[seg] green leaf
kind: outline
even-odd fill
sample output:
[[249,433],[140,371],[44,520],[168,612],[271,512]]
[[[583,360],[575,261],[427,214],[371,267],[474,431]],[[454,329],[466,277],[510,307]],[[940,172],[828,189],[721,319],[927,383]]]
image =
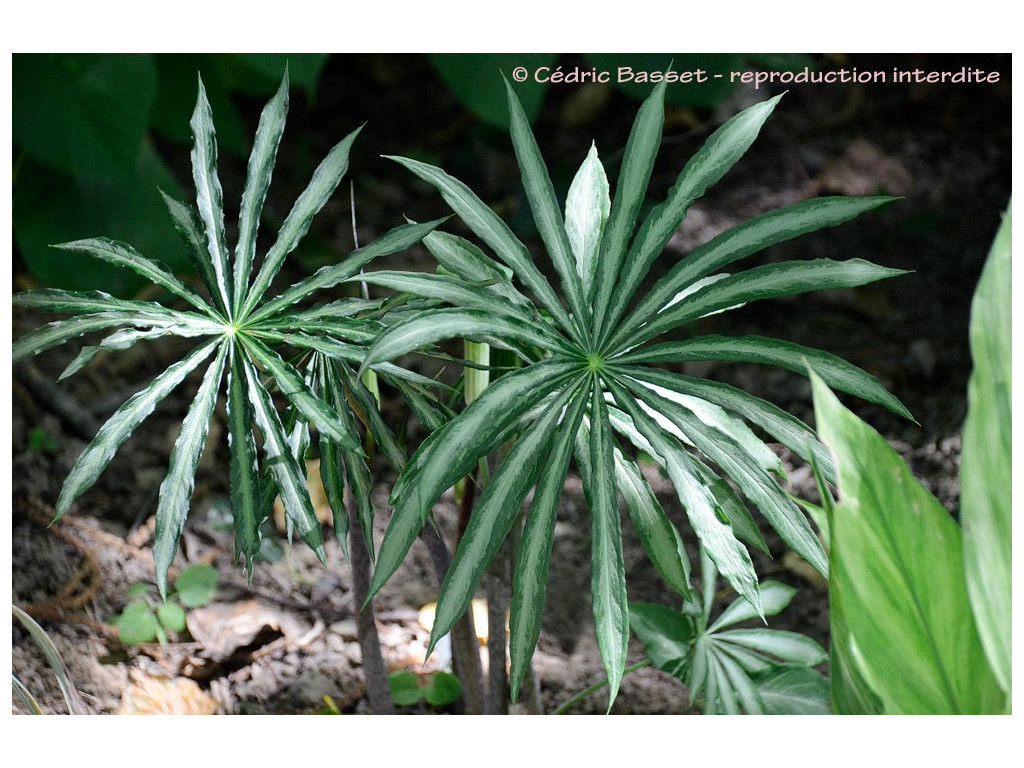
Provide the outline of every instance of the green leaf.
[[594,143],[571,183],[566,197],[565,228],[575,259],[576,269],[580,277],[585,304],[589,307],[594,295],[595,279],[598,269],[598,259],[604,228],[610,213],[610,196],[608,180]]
[[430,435],[410,459],[392,490],[391,501],[395,510],[381,545],[369,593],[372,597],[400,565],[427,518],[435,500],[471,470],[480,458],[509,438],[519,427],[523,415],[550,392],[563,385],[580,370],[576,363],[543,361],[504,376],[492,384],[458,417]]
[[629,627],[643,644],[645,653],[654,665],[666,672],[684,681],[684,670],[691,656],[691,647],[694,637],[694,629],[692,621],[679,612],[660,605],[631,601],[629,605]]
[[592,390],[591,415],[591,427],[587,465],[591,472],[583,474],[584,489],[592,521],[592,574],[591,587],[594,617],[599,647],[609,683],[609,712],[618,692],[628,649],[629,623],[618,500],[614,483],[613,441],[607,408],[601,388],[595,384]]
[[195,482],[195,475],[206,440],[226,362],[228,344],[222,344],[214,361],[208,369],[184,420],[172,451],[167,475],[161,484],[156,519],[153,549],[154,566],[161,597],[167,599],[166,576],[174,558],[189,509]]
[[491,562],[518,518],[527,494],[536,481],[563,410],[574,391],[567,389],[551,403],[546,405],[544,412],[516,441],[485,488],[472,513],[441,587],[427,654],[428,658],[437,641],[448,633],[470,604],[484,571]]
[[669,271],[639,303],[617,331],[610,347],[614,348],[668,305],[675,296],[701,279],[747,256],[810,232],[844,223],[862,214],[894,201],[892,197],[867,197],[863,198],[825,197],[803,201],[787,207],[760,215],[733,227],[698,248],[675,265]]
[[263,435],[263,451],[269,468],[284,506],[287,518],[321,561],[325,563],[321,524],[312,505],[307,486],[305,469],[299,463],[291,449],[281,420],[271,401],[269,394],[260,382],[257,374],[251,364],[245,363],[244,368],[249,400],[255,424]]
[[243,334],[238,337],[242,345],[258,364],[274,378],[281,392],[303,417],[315,424],[319,430],[349,450],[357,451],[361,450],[358,438],[345,428],[336,411],[313,393],[302,376],[290,365],[284,362],[278,354],[249,334]]
[[1012,523],[1011,519],[1012,451],[1011,233],[1012,229],[1011,206],[1007,207],[973,300],[970,335],[974,366],[968,386],[968,412],[964,427],[961,466],[961,519],[964,530],[964,555],[969,597],[984,649],[1002,690],[1010,697],[1012,670]]
[[166,602],[156,608],[156,617],[161,627],[177,633],[184,632],[186,628],[186,616],[185,611],[181,606],[176,603],[166,603]]
[[257,464],[255,442],[252,430],[253,418],[248,400],[244,352],[233,342],[228,375],[228,390],[227,407],[230,480],[229,484],[235,537],[235,560],[240,554],[244,555],[243,565],[251,576],[253,558],[260,549],[260,530],[263,522],[262,507],[262,491]]
[[730,119],[711,136],[685,166],[665,201],[655,208],[642,225],[627,256],[609,314],[610,325],[618,321],[651,266],[684,220],[691,205],[724,176],[746,152],[781,98],[780,95],[744,110]]
[[575,317],[581,320],[585,316],[584,308],[590,304],[584,297],[581,280],[576,268],[576,262],[569,240],[558,201],[545,164],[527,118],[511,84],[506,80],[510,117],[510,128],[513,145],[520,169],[525,193],[538,231],[545,245],[553,266],[560,279],[564,294]]
[[716,360],[772,365],[805,375],[808,363],[830,387],[859,397],[869,402],[881,405],[906,418],[914,420],[909,411],[898,399],[887,391],[875,377],[832,354],[785,341],[757,336],[729,337],[707,335],[680,342],[669,342],[648,347],[640,351],[628,353],[619,359],[630,364],[669,362],[675,363]]
[[355,274],[373,259],[401,251],[415,244],[446,220],[438,219],[421,224],[406,224],[395,228],[371,243],[353,252],[341,263],[323,267],[315,273],[288,288],[277,297],[268,301],[253,312],[247,319],[247,325],[252,325],[283,311],[291,311],[304,299],[317,291],[333,287]]
[[334,192],[349,165],[349,153],[352,145],[362,128],[360,127],[351,133],[335,146],[314,172],[309,184],[296,201],[281,227],[274,243],[266,255],[259,271],[253,281],[238,317],[247,317],[260,301],[283,264],[285,258],[298,244],[307,232],[313,219]]
[[192,209],[162,191],[160,192],[173,225],[184,243],[187,256],[209,292],[220,312],[227,319],[229,312],[217,287],[217,277],[207,251],[200,225]]
[[760,628],[753,629],[737,629],[716,633],[716,641],[722,645],[729,644],[738,646],[785,662],[807,666],[812,666],[823,663],[828,660],[828,654],[818,643],[806,636],[798,633]]
[[475,309],[445,308],[434,310],[425,310],[397,324],[381,334],[367,353],[362,365],[361,371],[379,362],[392,360],[446,339],[463,337],[467,339],[485,341],[503,347],[512,342],[568,352],[566,342],[542,323],[536,323],[490,311]]
[[204,606],[210,603],[216,595],[218,576],[216,569],[212,566],[203,564],[196,564],[183,569],[175,580],[174,585],[178,599],[183,605],[189,608],[195,608]]
[[589,394],[584,386],[570,406],[551,441],[551,448],[543,463],[520,543],[514,571],[509,625],[510,681],[513,702],[517,699],[520,685],[526,674],[540,635],[546,594],[546,587],[558,508],[575,440],[583,420]]
[[840,596],[856,662],[888,713],[995,713],[1003,710],[1006,701],[987,663],[968,602],[960,530],[945,509],[925,490],[885,440],[839,403],[820,378],[812,374],[816,418],[822,439],[834,454],[839,474],[840,501],[831,524],[832,580]]
[[227,307],[230,314],[235,308],[232,303],[231,275],[228,270],[228,250],[225,236],[222,188],[217,173],[217,145],[212,112],[202,80],[198,79],[198,95],[191,122],[194,141],[191,155],[193,176],[197,197],[197,205],[205,236],[208,254],[216,281],[216,293],[222,306]]
[[441,707],[456,702],[462,695],[462,689],[459,679],[455,675],[443,672],[436,672],[430,676],[429,683],[423,691],[423,697],[428,704],[437,707]]
[[119,630],[120,641],[126,645],[140,644],[151,642],[157,637],[158,619],[146,601],[133,601],[127,605],[122,613],[117,617],[116,624]]
[[145,257],[126,244],[103,238],[93,238],[55,245],[62,250],[84,253],[120,267],[127,268],[166,290],[170,293],[183,299],[213,319],[217,319],[215,311],[198,294],[177,278],[164,266]]
[[511,268],[520,281],[534,294],[541,304],[567,332],[574,327],[552,287],[534,264],[533,259],[525,245],[518,240],[502,219],[463,183],[436,167],[406,158],[390,156],[389,158],[404,166],[424,181],[435,187],[449,206],[478,237],[493,250],[498,257]]
[[419,685],[419,680],[416,674],[408,670],[400,670],[390,674],[388,679],[392,699],[397,706],[413,706],[419,703],[423,698],[423,691]]
[[664,96],[666,84],[662,81],[643,103],[635,119],[625,150],[613,200],[603,236],[598,260],[597,291],[594,309],[594,331],[596,340],[602,339],[612,324],[607,316],[614,293],[619,286],[619,278],[640,210],[645,198],[655,159],[660,146],[664,117]]
[[[502,128],[508,127],[509,119],[507,103],[501,88],[501,77],[512,73],[517,67],[522,67],[530,74],[554,64],[558,54],[540,53],[430,53],[431,63],[462,105],[489,124]],[[539,113],[548,84],[530,77],[520,86],[520,95],[526,115],[531,122]]]
[[771,715],[827,715],[833,713],[830,704],[828,679],[808,668],[796,666],[777,666],[764,671],[752,677],[766,714]]
[[788,296],[811,291],[854,287],[908,273],[904,270],[882,267],[860,259],[836,261],[825,258],[807,261],[785,262],[765,265],[734,274],[704,287],[692,296],[662,312],[630,336],[628,346],[635,346],[680,326],[720,310],[744,303]]
[[289,84],[287,65],[278,92],[265,107],[261,115],[248,165],[246,181],[239,216],[239,231],[235,254],[233,282],[234,287],[233,308],[242,306],[248,285],[256,250],[256,240],[260,217],[270,184],[278,147],[283,133],[288,107],[288,92]]
[[205,343],[155,378],[148,386],[125,402],[108,420],[78,458],[66,478],[55,508],[55,519],[61,517],[78,497],[92,486],[123,443],[127,440],[138,425],[151,414],[157,404],[182,382],[189,373],[211,354],[217,342],[216,339]]
[[157,86],[156,71],[152,54],[33,54],[17,53],[12,56],[11,84],[12,96],[11,130],[14,140],[36,159],[83,179],[98,179],[130,173],[146,131]]

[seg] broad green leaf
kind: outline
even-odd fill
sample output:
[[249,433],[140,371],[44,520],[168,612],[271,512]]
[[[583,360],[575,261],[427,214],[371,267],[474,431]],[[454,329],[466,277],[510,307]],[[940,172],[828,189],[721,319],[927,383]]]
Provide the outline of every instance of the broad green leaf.
[[[512,73],[515,68],[522,67],[529,73],[550,71],[559,54],[549,53],[430,53],[431,63],[462,105],[492,126],[505,128],[509,125],[507,101],[501,88],[502,77]],[[522,103],[528,118],[532,121],[539,112],[549,83],[529,78],[519,86]]]
[[175,580],[174,585],[178,599],[185,607],[192,608],[202,607],[210,603],[216,595],[217,589],[218,575],[216,569],[212,566],[204,564],[196,564],[183,569]]
[[166,267],[145,257],[137,252],[131,246],[104,238],[92,238],[65,243],[55,246],[63,250],[84,253],[110,263],[133,271],[176,296],[180,297],[210,317],[217,319],[216,313],[198,294],[172,274]]
[[748,601],[737,600],[732,602],[709,627],[709,631],[713,632],[742,622],[778,614],[787,607],[797,592],[794,588],[776,581],[767,581],[760,585],[762,609],[760,613],[754,610]]
[[744,154],[756,138],[764,122],[770,115],[780,99],[780,95],[744,110],[730,119],[711,136],[685,166],[665,201],[655,208],[641,226],[625,261],[609,315],[610,325],[618,321],[652,265],[684,220],[691,205],[724,176]]
[[173,561],[189,509],[195,482],[195,474],[206,440],[226,362],[228,344],[221,344],[217,357],[208,369],[185,418],[171,454],[169,469],[160,487],[153,547],[153,554],[157,583],[162,599],[167,597],[167,573]]
[[283,133],[288,107],[289,76],[287,66],[277,94],[267,103],[261,115],[248,165],[246,181],[239,216],[239,231],[235,254],[233,279],[234,285],[233,307],[242,307],[255,257],[257,232],[263,207],[270,184],[279,144]]
[[116,452],[138,426],[170,392],[180,384],[188,374],[213,352],[217,339],[205,343],[155,378],[149,385],[126,401],[108,420],[78,458],[66,478],[55,508],[55,520],[65,514],[73,501],[93,485]]
[[[590,304],[584,297],[580,276],[576,270],[576,262],[567,234],[560,207],[545,164],[527,118],[511,84],[506,80],[510,117],[510,128],[513,145],[520,169],[525,193],[539,234],[545,245],[553,266],[560,279],[564,294],[575,317],[581,321],[585,316],[584,308]],[[586,325],[582,325],[584,339],[587,335]]]
[[629,345],[634,346],[713,312],[739,304],[820,290],[854,287],[908,273],[904,270],[882,267],[860,259],[836,261],[825,258],[807,261],[785,262],[765,265],[734,274],[705,287],[686,300],[660,313],[629,338]]
[[227,409],[231,506],[234,524],[236,562],[239,554],[243,555],[243,566],[251,576],[253,558],[260,549],[260,529],[263,522],[262,489],[258,472],[255,442],[252,430],[253,418],[248,399],[244,354],[237,343],[232,343],[231,356],[228,375]]
[[217,145],[212,112],[201,77],[198,80],[198,96],[191,123],[194,140],[191,156],[193,176],[197,197],[197,205],[205,236],[208,253],[216,281],[216,292],[222,306],[228,308],[229,315],[233,313],[231,279],[228,264],[229,259],[224,226],[223,193],[217,172]]
[[434,672],[431,676],[428,684],[423,690],[423,696],[425,701],[432,706],[439,707],[445,706],[458,700],[462,694],[461,684],[457,676],[443,672]]
[[161,626],[165,629],[175,632],[183,632],[186,628],[186,616],[185,611],[181,606],[176,603],[164,603],[156,608],[156,616]]
[[598,268],[598,259],[604,228],[610,213],[610,196],[608,180],[597,152],[596,145],[592,143],[591,148],[571,183],[566,197],[565,228],[575,259],[576,269],[580,277],[585,304],[589,307],[594,295],[594,283]]
[[314,172],[309,184],[296,201],[277,234],[277,238],[265,256],[260,268],[249,289],[243,306],[235,315],[242,319],[250,314],[265,294],[288,254],[295,248],[307,232],[313,219],[333,193],[348,168],[350,148],[360,132],[361,126],[336,144]]
[[527,494],[536,481],[543,465],[547,450],[572,390],[567,390],[547,407],[545,413],[518,438],[490,480],[476,504],[441,587],[427,655],[431,653],[437,641],[451,630],[457,620],[468,608],[483,574],[519,517]]
[[543,324],[529,322],[522,319],[477,309],[445,308],[434,310],[427,310],[399,323],[382,333],[366,354],[361,370],[383,361],[389,361],[446,339],[457,338],[485,341],[503,346],[511,341],[569,353],[566,342]]
[[618,500],[614,483],[613,442],[607,409],[601,389],[595,382],[592,393],[590,438],[588,458],[590,476],[583,475],[585,497],[591,512],[592,530],[592,572],[591,587],[594,617],[599,647],[609,683],[609,712],[616,698],[625,666],[629,635],[628,612]]
[[1011,694],[1012,660],[1012,585],[1011,456],[1012,452],[1011,233],[1011,209],[1009,205],[997,234],[973,300],[970,335],[974,366],[968,386],[968,412],[964,427],[961,467],[961,519],[964,530],[964,555],[969,596],[983,646],[996,677],[1007,696]]
[[670,362],[675,363],[716,360],[777,366],[806,376],[808,363],[830,387],[883,406],[904,417],[913,420],[912,415],[898,399],[886,390],[877,379],[859,368],[832,354],[785,341],[758,336],[728,337],[709,335],[679,342],[668,342],[625,354],[620,359],[628,364]]
[[967,595],[960,530],[946,510],[923,488],[900,458],[880,435],[843,407],[818,376],[812,375],[816,417],[821,438],[834,454],[839,475],[840,500],[831,525],[832,577],[840,595],[853,650],[852,658],[883,703],[887,713],[996,713],[1004,710],[1005,698],[989,667],[976,629]]
[[157,617],[146,601],[135,601],[128,604],[118,618],[116,622],[121,643],[128,645],[151,642],[157,637]]
[[369,593],[371,598],[397,569],[423,526],[436,499],[472,469],[480,458],[512,436],[520,424],[522,415],[548,394],[579,373],[576,363],[543,361],[502,377],[487,388],[476,401],[456,418],[431,434],[409,460],[399,479],[393,488],[390,501],[395,510],[381,545]]
[[520,543],[514,571],[509,625],[510,681],[513,702],[517,699],[519,688],[525,676],[540,635],[557,512],[575,440],[585,413],[589,392],[585,385],[576,395],[551,442],[551,449],[543,463]]
[[435,187],[449,206],[463,221],[514,273],[564,329],[569,330],[574,327],[552,287],[534,264],[533,259],[525,245],[518,240],[504,221],[463,183],[436,167],[410,159],[393,156],[389,158],[404,166],[424,181]]
[[627,143],[598,258],[597,289],[593,311],[595,340],[603,339],[612,325],[611,318],[607,317],[614,294],[620,289],[619,278],[640,210],[645,198],[655,159],[660,146],[664,117],[664,96],[666,84],[662,81],[643,103],[636,117]]
[[431,232],[446,219],[438,219],[421,224],[408,224],[397,227],[365,246],[354,251],[340,264],[325,266],[312,275],[293,285],[252,312],[247,319],[247,324],[254,324],[284,311],[291,311],[304,299],[319,290],[330,289],[355,274],[374,258],[402,251],[417,243],[427,234]]
[[827,715],[833,713],[830,704],[828,679],[808,668],[795,666],[774,667],[752,677],[766,714],[771,715]]
[[684,671],[691,658],[691,645],[693,641],[694,625],[684,614],[660,605],[630,601],[629,606],[629,622],[631,631],[638,637],[643,644],[645,653],[654,665],[677,678],[684,680]]
[[294,407],[308,420],[314,423],[320,431],[349,450],[359,451],[361,447],[358,438],[349,431],[345,430],[337,412],[312,392],[302,376],[290,365],[283,361],[278,354],[251,335],[245,334],[239,336],[240,344],[268,374],[273,377],[282,393]]
[[262,385],[252,364],[245,363],[244,368],[249,402],[256,425],[263,436],[263,452],[284,506],[287,518],[322,562],[326,562],[323,545],[321,524],[312,505],[307,486],[305,468],[300,466],[290,447],[283,425],[266,389]]
[[639,303],[618,330],[610,347],[617,348],[621,342],[650,320],[678,294],[700,279],[752,254],[810,232],[844,223],[862,214],[893,201],[892,197],[868,197],[862,198],[826,197],[802,201],[793,205],[757,216],[730,229],[698,248],[675,265],[669,271]]

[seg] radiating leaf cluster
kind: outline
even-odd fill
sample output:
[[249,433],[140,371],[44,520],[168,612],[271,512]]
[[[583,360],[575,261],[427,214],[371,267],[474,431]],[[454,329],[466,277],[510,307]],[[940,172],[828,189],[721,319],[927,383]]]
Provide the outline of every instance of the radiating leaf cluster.
[[[166,596],[166,579],[189,508],[195,474],[219,396],[225,395],[236,550],[249,569],[260,544],[260,529],[275,493],[282,497],[289,524],[323,560],[322,531],[308,493],[303,461],[313,426],[318,433],[326,488],[338,512],[345,479],[363,495],[369,484],[356,421],[362,421],[394,462],[404,459],[352,368],[361,362],[366,344],[378,333],[380,305],[355,300],[308,307],[305,300],[317,292],[353,279],[371,259],[408,248],[440,223],[403,225],[272,297],[269,292],[272,282],[346,172],[350,149],[360,129],[349,134],[329,152],[292,208],[266,253],[257,259],[257,232],[289,106],[287,72],[278,91],[262,112],[249,162],[239,215],[237,242],[232,250],[225,234],[223,194],[217,171],[217,146],[212,113],[201,79],[191,125],[195,141],[191,156],[196,195],[195,208],[165,196],[168,212],[207,293],[204,297],[161,265],[122,243],[97,238],[62,244],[63,250],[83,253],[138,274],[161,288],[166,302],[123,300],[99,293],[40,290],[15,295],[14,305],[41,311],[73,315],[48,324],[16,341],[13,352],[15,362],[90,332],[110,332],[98,345],[85,347],[63,375],[72,375],[101,350],[124,350],[140,340],[170,335],[194,339],[194,348],[116,410],[73,465],[56,505],[57,518],[66,513],[77,498],[92,486],[116,452],[154,408],[195,371],[202,375],[174,446],[159,497],[154,554],[158,584]],[[283,357],[281,349],[297,350],[309,363],[302,369]],[[395,366],[384,365],[379,372],[389,379],[407,375]],[[280,392],[289,407],[282,417],[271,395]],[[410,374],[400,386],[415,388],[422,384]],[[372,511],[367,502],[361,507],[366,524]]]
[[[689,688],[690,702],[702,701],[704,714],[826,714],[830,712],[828,680],[811,668],[827,660],[827,652],[812,639],[797,633],[760,627],[749,628],[736,626],[759,617],[746,600],[736,599],[712,622],[710,618],[715,600],[716,568],[706,555],[702,560],[702,590],[700,598],[691,598],[682,612],[654,604],[630,602],[631,629],[643,643],[647,655],[653,664],[684,682]],[[786,608],[795,594],[794,588],[770,580],[760,584],[763,616],[774,616]]]
[[687,595],[690,566],[680,536],[631,456],[639,449],[654,457],[671,479],[693,530],[720,572],[759,614],[764,607],[747,545],[766,548],[745,501],[752,502],[792,549],[825,574],[828,560],[804,513],[781,488],[782,464],[754,432],[756,428],[833,475],[830,459],[807,426],[772,404],[729,386],[663,370],[661,364],[700,360],[725,360],[775,365],[804,374],[804,359],[813,360],[830,385],[909,416],[905,408],[870,375],[827,353],[763,337],[701,337],[682,342],[662,338],[700,318],[760,300],[865,284],[902,273],[857,259],[784,262],[740,270],[735,264],[752,254],[817,229],[839,225],[889,202],[889,198],[816,198],[759,216],[724,232],[679,261],[645,295],[640,291],[648,272],[697,199],[732,167],[751,145],[779,98],[750,107],[721,126],[683,169],[666,199],[641,218],[664,123],[664,85],[641,105],[625,150],[614,198],[595,149],[591,150],[574,180],[563,212],[527,118],[509,85],[512,139],[529,205],[558,283],[551,283],[507,225],[463,183],[433,165],[406,158],[394,159],[433,187],[496,259],[466,239],[436,232],[426,239],[446,275],[398,274],[377,277],[378,284],[443,302],[387,329],[371,348],[364,365],[390,360],[447,339],[460,337],[515,351],[523,366],[500,377],[457,417],[430,435],[410,460],[391,494],[395,511],[380,551],[370,593],[376,592],[397,569],[439,497],[494,449],[516,438],[480,500],[442,588],[431,642],[443,636],[470,603],[482,572],[521,517],[528,494],[533,492],[515,565],[510,627],[513,696],[517,692],[539,636],[556,513],[564,480],[573,458],[581,475],[592,522],[592,602],[599,643],[614,700],[624,666],[629,624],[619,516],[620,496],[655,567],[676,590]]

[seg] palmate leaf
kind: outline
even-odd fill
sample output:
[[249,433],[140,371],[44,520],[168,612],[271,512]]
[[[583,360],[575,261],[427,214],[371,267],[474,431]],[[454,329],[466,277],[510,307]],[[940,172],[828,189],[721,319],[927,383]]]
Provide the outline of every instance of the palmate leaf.
[[[614,695],[621,672],[627,628],[617,497],[622,494],[649,556],[670,584],[686,594],[689,575],[678,537],[638,471],[616,445],[613,432],[653,456],[669,475],[692,528],[726,580],[760,614],[759,584],[745,543],[768,549],[740,494],[757,506],[790,546],[826,573],[828,562],[804,514],[776,482],[783,465],[752,430],[757,427],[835,479],[828,453],[807,426],[775,406],[726,385],[683,376],[655,367],[689,355],[776,365],[802,373],[806,358],[820,361],[828,376],[851,392],[909,415],[872,377],[823,352],[758,338],[656,344],[658,337],[708,314],[728,311],[758,300],[794,295],[825,287],[851,287],[904,273],[857,259],[775,263],[725,274],[715,272],[762,249],[824,227],[835,226],[889,202],[890,198],[812,200],[764,215],[720,235],[674,266],[645,297],[635,297],[653,263],[694,202],[744,154],[777,104],[776,98],[744,111],[718,129],[682,172],[667,198],[636,229],[661,138],[664,115],[662,83],[641,106],[624,153],[614,197],[608,200],[606,179],[596,152],[590,153],[577,174],[564,217],[535,139],[508,86],[513,142],[532,214],[559,285],[550,284],[507,225],[463,183],[440,169],[415,160],[393,158],[435,189],[476,237],[496,255],[496,261],[465,239],[434,232],[424,240],[443,267],[444,277],[384,274],[379,283],[439,303],[390,326],[369,350],[364,368],[458,337],[513,349],[526,367],[501,378],[472,405],[426,439],[407,464],[393,490],[394,515],[387,531],[371,593],[379,590],[409,549],[439,495],[503,441],[535,424],[549,404],[568,391],[587,391],[587,409],[571,437],[558,430],[535,451],[550,456],[558,440],[572,441],[593,520],[592,595],[599,641]],[[514,687],[531,654],[543,603],[542,572],[527,574],[518,566],[513,592]],[[731,710],[757,707],[756,684],[737,675],[739,661],[706,657],[693,676],[709,685],[709,699]],[[548,503],[526,526],[527,541],[537,552],[520,554],[519,563],[546,567],[553,510]],[[469,595],[476,569],[461,577],[459,595]],[[536,476],[546,495],[554,492],[548,485],[560,470]],[[477,566],[497,542],[475,549]],[[539,393],[528,390],[532,381],[543,384]]]
[[[104,294],[40,290],[19,295],[13,303],[36,311],[72,313],[73,317],[46,325],[16,341],[12,354],[16,362],[87,333],[112,330],[98,345],[85,347],[64,371],[69,376],[90,361],[99,350],[120,351],[142,340],[167,335],[196,338],[194,349],[118,410],[77,460],[57,502],[58,517],[93,483],[122,443],[164,397],[218,348],[183,423],[160,494],[154,556],[160,590],[166,594],[166,580],[188,512],[197,466],[222,385],[226,391],[230,486],[237,552],[249,573],[260,544],[260,532],[275,491],[283,497],[288,523],[323,558],[321,527],[313,511],[300,461],[309,445],[311,424],[317,429],[327,470],[325,483],[340,520],[348,521],[343,503],[344,475],[358,496],[361,522],[372,532],[369,472],[363,459],[358,424],[363,422],[389,461],[401,466],[405,457],[379,413],[375,402],[345,363],[361,364],[367,345],[381,330],[382,301],[333,302],[313,309],[298,306],[317,291],[334,286],[359,272],[370,260],[408,248],[436,228],[443,220],[399,226],[340,261],[302,280],[275,297],[267,297],[271,283],[345,173],[357,129],[332,149],[292,208],[255,275],[259,220],[268,191],[287,112],[288,75],[261,115],[240,207],[237,244],[233,251],[227,241],[222,190],[217,171],[217,145],[212,112],[201,79],[191,124],[195,139],[192,156],[197,208],[163,195],[171,220],[210,296],[209,302],[167,269],[124,244],[100,237],[59,245],[139,273],[169,295],[172,302],[192,305],[187,311],[149,301],[115,299]],[[285,348],[315,359],[324,356],[346,373],[331,382],[340,390],[323,399],[285,356]],[[410,389],[432,387],[433,381],[386,362],[375,367],[390,380],[402,376]],[[276,411],[271,389],[277,389],[289,406],[284,420]],[[420,394],[420,408],[430,407],[426,394]]]

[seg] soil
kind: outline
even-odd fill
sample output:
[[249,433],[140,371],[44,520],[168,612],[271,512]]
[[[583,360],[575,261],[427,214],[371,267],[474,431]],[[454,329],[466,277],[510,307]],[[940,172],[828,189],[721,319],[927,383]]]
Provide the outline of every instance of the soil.
[[[12,600],[34,614],[54,641],[90,713],[109,714],[152,706],[236,713],[302,714],[323,710],[327,696],[341,713],[367,712],[349,569],[338,542],[328,535],[326,569],[303,545],[289,547],[282,531],[271,533],[285,555],[257,563],[250,583],[233,563],[233,538],[216,523],[228,495],[223,413],[215,417],[177,567],[202,562],[215,565],[221,577],[214,606],[189,612],[189,631],[165,645],[122,646],[108,622],[126,605],[130,584],[153,581],[150,520],[173,440],[195,384],[167,400],[126,445],[66,518],[48,527],[63,479],[99,423],[178,354],[174,343],[163,342],[97,358],[76,377],[54,384],[78,344],[48,351],[14,370],[12,441]],[[753,215],[819,194],[896,194],[903,199],[852,224],[811,235],[755,256],[750,263],[817,257],[857,257],[915,272],[864,289],[757,304],[707,319],[702,332],[775,336],[833,352],[874,374],[909,407],[918,424],[850,399],[848,404],[886,436],[951,513],[957,513],[960,440],[970,359],[967,336],[971,294],[1010,193],[1010,56],[969,58],[894,56],[822,57],[820,67],[888,71],[894,68],[954,71],[965,64],[1003,72],[999,84],[793,85],[744,159],[696,205],[648,279],[653,281],[696,245]],[[328,60],[313,104],[295,95],[269,206],[286,207],[306,183],[308,162],[366,119],[349,176],[354,179],[360,239],[365,243],[402,221],[402,215],[421,221],[448,213],[437,196],[378,154],[428,156],[502,211],[534,249],[538,245],[523,214],[515,164],[506,138],[468,115],[422,56],[337,56]],[[544,712],[604,678],[589,606],[589,524],[579,480],[571,474],[563,497],[542,635],[535,661]],[[607,164],[624,145],[637,102],[607,86],[553,86],[535,125],[538,141],[556,176],[571,173],[594,140]],[[443,658],[422,666],[427,633],[418,622],[418,610],[436,597],[438,586],[426,549],[419,541],[375,603],[385,660],[391,669],[439,670]],[[715,110],[671,107],[650,199],[659,200],[708,133],[731,113],[780,90],[740,90]],[[823,583],[792,562],[778,538],[765,531],[774,559],[758,558],[759,573],[799,588],[792,605],[770,624],[828,642],[828,605]],[[765,368],[709,363],[688,365],[685,371],[750,390],[813,424],[809,387],[802,377]],[[686,687],[660,670],[647,668],[625,676],[613,714],[690,712]],[[14,624],[12,669],[49,712],[65,711],[52,675],[28,635]],[[626,521],[624,550],[630,598],[674,606],[678,599],[659,581]],[[310,239],[340,254],[352,249],[348,196],[340,190],[316,222]],[[394,473],[378,461],[374,494],[377,542],[389,520],[386,501]],[[778,446],[795,494],[816,499],[810,470]],[[226,200],[239,199],[245,163],[225,155],[221,174]],[[684,519],[670,484],[649,467],[647,475],[672,519]],[[450,543],[457,516],[451,490],[434,509]],[[187,149],[170,144],[161,150],[188,185]],[[431,268],[423,249],[388,261],[388,268]],[[298,254],[283,282],[319,265],[313,251]],[[601,691],[574,706],[577,713],[604,713],[607,692]],[[16,311],[14,338],[47,320]],[[416,423],[405,424],[411,447],[424,437]],[[401,419],[398,405],[385,393],[384,414]],[[33,284],[15,260],[15,287]],[[642,649],[634,638],[627,663],[642,661]],[[173,680],[180,688],[155,690],[153,680]],[[253,131],[259,105],[245,105]],[[449,712],[420,705],[404,713]]]

